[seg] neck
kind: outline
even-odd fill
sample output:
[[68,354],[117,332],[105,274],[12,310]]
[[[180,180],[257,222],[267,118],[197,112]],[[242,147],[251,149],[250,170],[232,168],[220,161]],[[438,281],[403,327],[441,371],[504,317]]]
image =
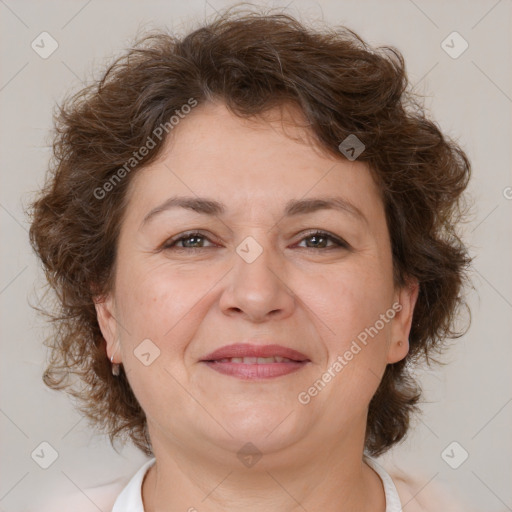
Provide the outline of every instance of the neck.
[[291,447],[279,452],[265,453],[252,467],[245,467],[232,452],[219,457],[211,450],[184,450],[180,445],[162,446],[154,443],[155,463],[147,473],[142,486],[142,494],[145,512],[155,512],[165,510],[201,511],[216,512],[276,510],[284,512],[299,512],[321,510],[325,512],[361,511],[385,512],[385,495],[380,477],[362,459],[362,444],[353,443],[349,446],[339,440],[335,443],[324,443],[315,450],[308,450]]

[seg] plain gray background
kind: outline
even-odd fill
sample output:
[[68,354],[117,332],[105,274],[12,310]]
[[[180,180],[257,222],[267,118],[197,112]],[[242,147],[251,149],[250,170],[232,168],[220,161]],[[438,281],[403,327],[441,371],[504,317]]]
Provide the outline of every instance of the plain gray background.
[[[406,442],[392,451],[384,460],[421,475],[427,487],[432,481],[445,482],[479,508],[487,511],[512,510],[511,471],[512,439],[510,432],[512,414],[511,357],[512,278],[510,270],[512,209],[511,136],[512,77],[511,68],[511,0],[433,1],[420,0],[364,1],[297,0],[264,5],[287,7],[287,11],[305,21],[326,19],[330,24],[346,24],[373,45],[394,45],[404,54],[411,83],[425,98],[425,104],[444,132],[459,141],[472,161],[474,175],[469,192],[475,203],[471,220],[462,228],[474,258],[474,290],[468,295],[473,315],[471,330],[447,353],[447,366],[421,372],[425,394],[423,412]],[[83,491],[87,501],[87,488],[132,475],[147,458],[130,445],[118,455],[103,436],[94,435],[65,395],[46,389],[41,380],[46,355],[42,341],[48,329],[28,303],[36,303],[44,277],[28,244],[28,222],[22,210],[42,182],[50,153],[52,110],[66,92],[77,90],[129,44],[139,29],[168,27],[181,33],[195,26],[195,22],[232,3],[219,0],[157,1],[26,1],[0,0],[0,39],[1,173],[0,206],[1,395],[0,410],[1,448],[0,511],[36,510],[47,494]],[[56,51],[44,60],[30,45],[45,30],[59,43]],[[44,441],[56,450],[58,457],[48,469],[42,469],[30,455]],[[455,440],[458,444],[450,455],[457,460],[466,450],[470,457],[455,470],[440,455]],[[450,34],[447,44],[453,47],[451,57],[441,44]],[[470,46],[455,59],[465,41]],[[451,35],[455,30],[464,39]]]

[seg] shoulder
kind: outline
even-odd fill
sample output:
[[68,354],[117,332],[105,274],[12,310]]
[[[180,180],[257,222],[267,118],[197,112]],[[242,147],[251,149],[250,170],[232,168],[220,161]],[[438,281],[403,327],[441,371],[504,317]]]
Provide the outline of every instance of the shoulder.
[[460,497],[456,497],[456,493],[447,487],[443,482],[436,480],[436,477],[431,478],[419,476],[412,476],[394,468],[388,471],[393,481],[397,490],[400,500],[403,509],[407,508],[407,512],[437,512],[441,510],[444,512],[467,512],[470,510],[467,504],[462,501]]
[[87,488],[68,494],[56,496],[42,504],[42,508],[38,508],[38,512],[68,512],[71,510],[74,512],[98,512],[98,510],[105,512],[110,512],[118,496],[128,482],[128,479],[123,478],[101,486]]

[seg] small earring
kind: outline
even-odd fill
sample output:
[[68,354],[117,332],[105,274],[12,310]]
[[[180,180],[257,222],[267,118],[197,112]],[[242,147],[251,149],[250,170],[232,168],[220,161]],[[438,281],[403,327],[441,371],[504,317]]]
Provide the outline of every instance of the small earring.
[[119,366],[120,368],[120,364],[116,363],[113,363],[114,354],[113,354],[110,359],[110,361],[112,364],[112,375],[116,376],[117,377],[119,375],[120,371]]
[[398,341],[398,346],[402,346],[403,342],[402,341]]

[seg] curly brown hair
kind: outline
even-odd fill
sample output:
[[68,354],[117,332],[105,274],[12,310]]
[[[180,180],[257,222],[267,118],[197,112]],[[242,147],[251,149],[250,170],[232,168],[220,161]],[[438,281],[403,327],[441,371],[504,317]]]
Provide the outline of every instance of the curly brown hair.
[[45,312],[53,321],[52,335],[45,340],[51,356],[42,380],[52,389],[64,389],[78,400],[78,409],[100,430],[107,433],[113,446],[116,439],[129,439],[147,455],[153,455],[145,415],[132,390],[122,367],[119,377],[113,377],[93,301],[112,290],[118,236],[126,205],[126,191],[136,171],[158,158],[166,139],[156,140],[155,147],[100,200],[97,191],[119,171],[147,141],[157,127],[164,123],[192,97],[200,103],[219,98],[233,114],[248,118],[290,102],[301,109],[319,146],[343,160],[338,144],[352,133],[366,145],[358,160],[366,162],[382,194],[392,248],[395,284],[403,287],[411,277],[420,282],[410,335],[410,350],[406,358],[387,367],[379,387],[369,406],[365,450],[377,456],[405,437],[412,412],[417,411],[421,390],[409,371],[410,363],[428,362],[446,345],[446,339],[461,336],[454,325],[460,306],[465,304],[462,292],[471,259],[455,228],[465,213],[463,195],[470,176],[470,163],[464,151],[426,116],[418,95],[410,90],[402,54],[391,46],[371,47],[352,30],[341,26],[312,29],[286,13],[228,10],[181,38],[162,31],[147,33],[109,67],[100,79],[63,101],[56,114],[52,158],[45,185],[31,205],[30,242],[42,262],[49,286],[57,295],[57,310]]

